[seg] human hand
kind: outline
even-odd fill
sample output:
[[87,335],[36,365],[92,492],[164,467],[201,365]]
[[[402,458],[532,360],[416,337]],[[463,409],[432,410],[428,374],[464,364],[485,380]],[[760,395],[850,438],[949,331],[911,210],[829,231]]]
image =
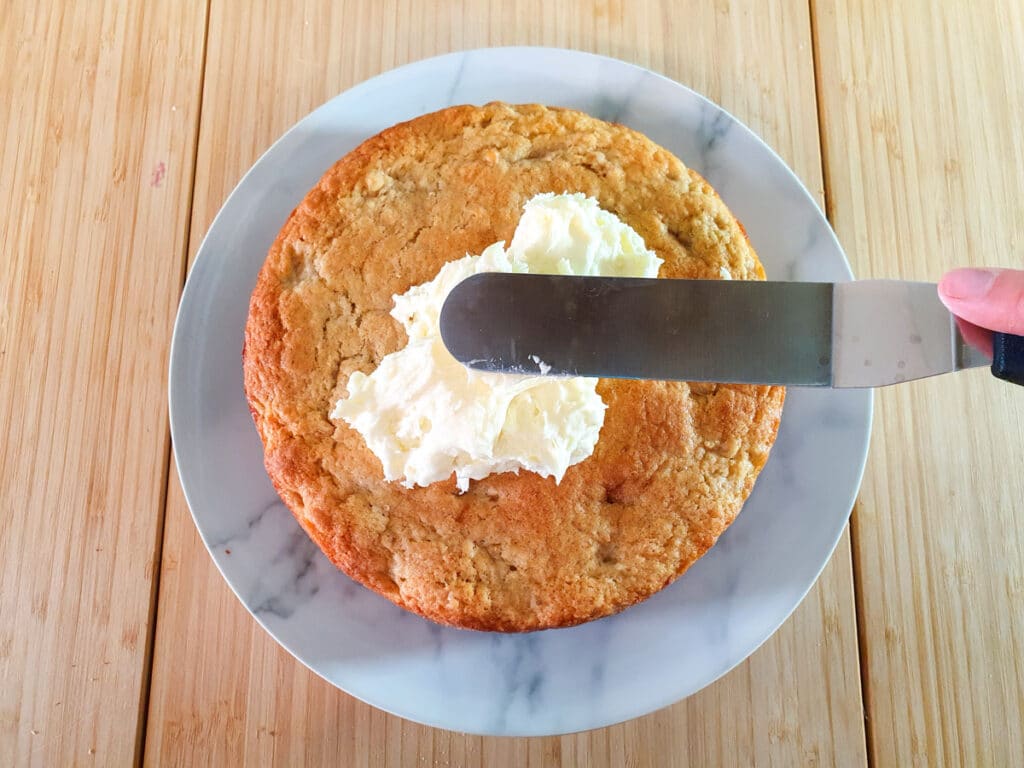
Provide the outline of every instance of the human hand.
[[992,330],[1018,335],[1024,335],[1024,271],[1005,269],[984,269],[962,268],[950,271],[943,276],[938,285],[939,298],[956,317],[958,325],[965,341],[992,357]]

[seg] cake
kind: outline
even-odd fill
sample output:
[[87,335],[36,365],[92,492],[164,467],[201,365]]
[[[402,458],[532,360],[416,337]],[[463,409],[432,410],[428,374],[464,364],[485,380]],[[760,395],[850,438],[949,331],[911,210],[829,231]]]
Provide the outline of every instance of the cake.
[[680,575],[710,548],[738,514],[765,462],[777,432],[785,391],[780,387],[600,379],[595,388],[607,408],[593,452],[555,478],[528,471],[505,471],[458,483],[454,475],[422,486],[385,479],[381,461],[356,429],[333,413],[355,372],[370,376],[385,357],[407,345],[406,330],[391,314],[396,296],[434,279],[445,264],[512,238],[527,202],[544,193],[582,193],[627,224],[660,259],[660,278],[765,279],[763,270],[741,226],[706,181],[667,151],[631,129],[567,109],[496,103],[453,107],[394,126],[367,140],[330,168],[289,218],[271,248],[252,294],[243,357],[246,396],[264,447],[265,467],[281,498],[327,557],[350,577],[401,606],[440,623],[481,630],[520,631],[569,626],[612,614],[654,594]]

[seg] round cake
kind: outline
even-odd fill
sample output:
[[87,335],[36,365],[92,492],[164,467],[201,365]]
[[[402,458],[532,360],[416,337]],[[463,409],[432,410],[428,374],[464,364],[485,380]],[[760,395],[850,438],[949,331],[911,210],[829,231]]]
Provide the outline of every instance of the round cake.
[[568,469],[560,481],[527,471],[492,474],[459,490],[454,477],[415,488],[385,480],[381,462],[354,428],[330,415],[354,371],[371,374],[384,356],[406,345],[405,330],[391,315],[395,296],[433,279],[444,264],[511,238],[527,201],[542,193],[582,192],[634,229],[662,261],[660,278],[764,279],[764,272],[742,228],[706,181],[665,150],[633,130],[567,109],[497,103],[449,108],[384,130],[337,162],[290,216],[267,256],[251,300],[243,357],[246,395],[264,446],[266,468],[283,501],[332,562],[349,576],[395,603],[437,622],[481,630],[522,631],[573,625],[618,612],[664,588],[707,551],[737,516],[775,441],[785,393],[777,387],[601,379],[596,388],[607,407],[594,453]]

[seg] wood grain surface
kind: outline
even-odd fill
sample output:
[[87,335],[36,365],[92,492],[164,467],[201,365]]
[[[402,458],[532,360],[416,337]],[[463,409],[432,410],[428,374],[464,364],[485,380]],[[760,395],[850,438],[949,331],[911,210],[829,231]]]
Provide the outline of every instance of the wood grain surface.
[[[197,534],[172,471],[170,481],[146,752],[148,764],[237,761],[288,764],[344,760],[353,765],[485,765],[489,766],[781,764],[861,765],[865,751],[849,545],[846,536],[816,588],[783,629],[739,669],[692,699],[634,722],[579,735],[544,739],[483,738],[434,730],[381,713],[334,690],[281,650],[243,609],[216,571]],[[763,4],[760,12],[694,2],[682,14],[675,2],[601,3],[504,2],[490,10],[478,3],[437,3],[404,13],[404,4],[308,2],[282,16],[250,14],[244,7],[215,0],[212,5],[190,248],[192,254],[227,194],[256,157],[296,120],[343,89],[391,67],[453,49],[520,43],[575,47],[616,56],[654,68],[709,95],[751,125],[775,146],[814,191],[822,188],[808,7],[786,2]]]
[[1024,266],[1023,205],[1024,9],[1019,3],[891,3],[880,0],[662,0],[356,1],[250,5],[232,0],[136,3],[7,1],[0,15],[0,368],[0,760],[0,765],[328,764],[362,766],[1017,765],[1024,754],[1024,396],[980,371],[902,386],[879,394],[868,474],[854,516],[853,547],[845,535],[817,585],[781,630],[736,671],[684,702],[626,724],[556,739],[481,738],[423,727],[380,712],[335,690],[279,648],[246,612],[220,577],[195,531],[168,453],[166,379],[170,332],[186,265],[227,194],[259,154],[295,121],[338,92],[391,67],[441,52],[489,45],[538,44],[593,50],[653,68],[711,97],[762,134],[824,203],[858,276],[933,280],[954,264]]
[[[1021,765],[1024,755],[1024,392],[977,371],[882,390],[877,398],[873,442],[855,525],[858,596],[873,762],[878,765]],[[1024,197],[1021,193],[1024,147],[1019,115],[1024,114],[1024,7],[1019,3],[901,3],[816,0],[815,19],[830,213],[858,277],[937,280],[943,271],[958,265],[1024,267]]]
[[52,5],[6,1],[0,13],[0,285],[0,553],[0,765],[127,765],[137,754],[149,664],[149,635],[168,461],[166,378],[168,341],[184,271],[206,9],[169,1],[144,4],[105,2]]

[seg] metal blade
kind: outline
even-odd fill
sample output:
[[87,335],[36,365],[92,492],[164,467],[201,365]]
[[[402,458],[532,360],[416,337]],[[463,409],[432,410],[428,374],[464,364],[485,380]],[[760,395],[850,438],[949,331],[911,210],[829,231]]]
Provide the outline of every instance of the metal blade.
[[831,384],[832,284],[581,277],[487,273],[468,278],[453,289],[442,308],[440,328],[444,344],[455,358],[475,369],[508,372],[538,372],[541,362],[557,375],[824,386]]
[[487,273],[471,277],[455,287],[445,302],[440,321],[442,339],[454,357],[472,368],[488,371],[581,376],[846,387],[881,386],[986,364],[989,359],[965,343],[952,317],[939,301],[934,284],[893,281],[858,281],[842,284],[605,278]]
[[835,284],[835,320],[833,328],[833,387],[868,387],[888,385],[988,364],[989,359],[965,342],[953,317],[939,300],[935,283],[886,280],[872,280]]

